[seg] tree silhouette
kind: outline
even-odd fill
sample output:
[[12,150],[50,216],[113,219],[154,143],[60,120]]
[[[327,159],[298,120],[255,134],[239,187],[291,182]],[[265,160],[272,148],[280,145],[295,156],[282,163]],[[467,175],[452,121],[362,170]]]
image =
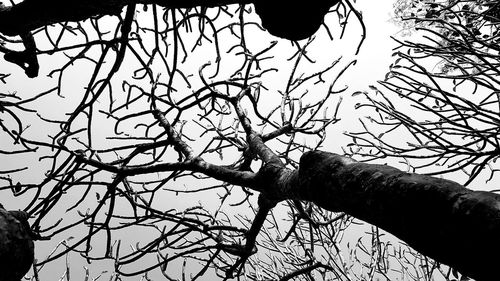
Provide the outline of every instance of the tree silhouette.
[[[38,183],[16,182],[17,175],[34,177],[35,164],[2,170],[3,189],[25,200],[24,209],[31,218],[32,235],[38,239],[58,239],[69,234],[47,258],[34,263],[35,276],[44,265],[72,253],[78,253],[88,261],[113,260],[115,278],[147,274],[157,268],[169,281],[173,272],[181,278],[195,280],[215,274],[223,279],[245,277],[256,280],[301,278],[313,280],[313,272],[326,279],[349,280],[366,277],[352,275],[348,264],[343,261],[338,243],[344,230],[354,217],[373,224],[368,277],[387,276],[389,255],[400,260],[412,256],[428,262],[427,267],[415,268],[413,278],[418,280],[422,271],[429,280],[441,266],[413,252],[388,253],[388,246],[380,240],[379,227],[402,239],[416,250],[479,280],[491,280],[495,275],[496,260],[489,258],[500,249],[498,196],[494,193],[474,191],[448,180],[403,172],[391,166],[361,163],[347,157],[319,150],[325,142],[326,128],[339,121],[340,94],[348,89],[337,85],[338,78],[356,62],[345,62],[335,57],[313,64],[314,58],[309,52],[317,42],[313,36],[302,42],[279,42],[262,31],[258,40],[252,40],[246,35],[261,31],[258,19],[247,2],[217,1],[77,1],[70,6],[64,1],[25,1],[0,10],[1,51],[5,53],[5,60],[22,67],[29,78],[47,74],[52,85],[30,97],[14,92],[1,93],[2,134],[12,142],[0,152],[6,157],[37,157],[46,171]],[[311,36],[321,25],[319,18],[328,11],[339,21],[340,35],[350,18],[363,19],[349,1],[312,4],[307,8],[282,4],[284,13],[279,16],[265,2],[255,1],[255,9],[262,18],[262,25],[272,33],[295,40]],[[258,251],[281,253],[281,259],[254,257]],[[293,51],[290,57],[279,64],[270,58],[285,51]],[[273,212],[288,209],[291,221],[282,220]],[[286,73],[285,86],[272,84],[281,73]],[[147,243],[126,242],[139,233]],[[332,37],[331,26],[325,24],[319,32]],[[303,73],[302,64],[311,64],[316,67],[311,73]],[[9,73],[0,76],[5,83],[13,83]],[[43,69],[56,63],[55,69]],[[369,251],[359,242],[359,249]]]

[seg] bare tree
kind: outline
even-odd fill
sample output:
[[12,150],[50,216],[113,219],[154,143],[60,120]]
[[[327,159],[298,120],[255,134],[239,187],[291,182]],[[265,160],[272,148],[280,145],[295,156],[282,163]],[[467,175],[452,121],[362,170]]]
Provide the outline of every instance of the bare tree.
[[[403,266],[400,273],[416,280],[431,279],[441,266],[413,252],[382,241],[378,226],[402,239],[416,250],[479,280],[490,280],[495,274],[496,261],[486,258],[500,249],[498,196],[492,193],[472,191],[452,181],[403,172],[390,166],[360,163],[350,158],[318,150],[324,144],[327,127],[337,123],[341,94],[348,89],[337,85],[338,78],[355,63],[334,57],[314,63],[314,36],[303,42],[279,42],[262,31],[260,40],[250,40],[247,35],[262,30],[252,6],[228,1],[166,3],[159,1],[80,1],[70,7],[63,1],[26,1],[0,10],[0,33],[21,38],[2,37],[1,51],[5,53],[5,59],[23,68],[29,78],[47,74],[52,85],[29,97],[13,92],[2,93],[1,100],[3,138],[11,139],[11,144],[0,152],[6,157],[37,157],[46,171],[39,182],[16,181],[22,177],[33,178],[34,163],[2,170],[3,190],[25,200],[23,209],[31,216],[32,235],[38,239],[64,239],[48,257],[34,263],[35,279],[44,266],[71,253],[81,254],[87,261],[112,260],[114,264],[113,278],[141,275],[145,277],[156,268],[169,280],[197,279],[215,273],[222,279],[244,277],[255,280],[280,279],[315,279],[315,273],[325,279],[346,280],[387,277],[391,271],[388,260],[399,260]],[[299,23],[319,27],[317,17],[327,12],[322,5],[313,5],[319,9],[285,8],[282,19],[257,0],[255,6],[265,28],[281,36],[293,35],[296,13],[312,14],[311,19]],[[346,227],[351,224],[354,217],[373,224],[370,247],[358,240],[353,255],[367,272],[357,276],[344,260],[339,243]],[[332,1],[329,12],[340,22],[337,32],[331,32],[329,25],[323,25],[323,35],[341,34],[348,20],[357,18],[363,31],[362,18],[349,1]],[[144,237],[145,243],[126,242],[137,232]],[[292,50],[288,58],[281,62],[274,55]],[[281,255],[256,258],[255,253],[262,251]],[[14,83],[9,72],[0,76],[5,83]],[[285,85],[272,84],[284,72]],[[308,27],[301,34],[306,37],[318,28]],[[314,66],[312,73],[304,73],[303,65]],[[290,220],[280,220],[281,214],[288,210]],[[47,64],[57,64],[56,69],[44,70]],[[74,76],[87,81],[78,85]],[[68,268],[62,278],[71,279]],[[444,272],[444,278],[451,280],[452,274]],[[282,22],[289,22],[290,33]],[[470,238],[474,243],[459,243]]]
[[[369,121],[383,126],[352,135],[358,144],[357,149],[364,148],[359,153],[372,158],[397,157],[412,165],[411,169],[419,169],[433,175],[459,171],[463,171],[467,176],[466,185],[473,181],[476,177],[487,170],[491,179],[496,171],[495,163],[499,155],[500,147],[498,141],[499,123],[498,68],[500,61],[498,43],[499,22],[498,13],[498,3],[490,1],[449,1],[428,3],[411,1],[407,3],[403,1],[399,6],[406,27],[413,28],[420,39],[416,41],[400,41],[400,50],[394,55],[398,58],[383,82],[380,82],[382,89],[374,88],[373,94],[364,93],[370,102],[358,106],[366,106],[374,108],[376,112]],[[405,146],[391,136],[402,134],[408,137]],[[429,171],[428,167],[434,167],[433,171]],[[435,169],[436,165],[442,169]]]

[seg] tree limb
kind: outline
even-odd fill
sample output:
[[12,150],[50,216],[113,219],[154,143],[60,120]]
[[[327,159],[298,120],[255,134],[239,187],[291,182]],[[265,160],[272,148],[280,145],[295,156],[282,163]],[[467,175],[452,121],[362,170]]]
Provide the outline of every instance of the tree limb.
[[380,227],[398,237],[420,252],[438,261],[453,267],[462,273],[477,280],[494,280],[498,274],[495,266],[498,262],[497,254],[500,250],[500,195],[490,192],[470,190],[453,181],[417,174],[403,172],[391,166],[361,163],[349,158],[328,152],[312,151],[304,154],[301,158],[299,171],[294,171],[298,176],[292,177],[296,182],[287,184],[298,187],[298,199],[311,201],[330,211],[341,211],[372,224]]

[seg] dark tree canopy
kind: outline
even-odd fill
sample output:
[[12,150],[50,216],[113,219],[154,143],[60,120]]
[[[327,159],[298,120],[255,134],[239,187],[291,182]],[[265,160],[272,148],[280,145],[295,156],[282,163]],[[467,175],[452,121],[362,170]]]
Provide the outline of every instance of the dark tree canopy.
[[[26,0],[10,8],[5,8],[0,19],[0,32],[6,35],[22,35],[35,29],[55,23],[67,21],[77,21],[100,15],[116,15],[120,14],[124,6],[132,4],[154,4],[168,8],[192,8],[198,6],[207,7],[213,7],[231,4],[254,4],[257,12],[262,19],[263,27],[267,29],[274,35],[292,40],[306,39],[315,33],[323,21],[325,14],[340,0],[316,1],[303,5],[295,4],[289,6],[287,1],[233,0],[207,0],[202,1],[196,0],[182,1],[148,0],[139,1],[129,0],[109,0],[105,1],[85,0],[75,2],[70,5],[66,1],[58,0],[53,0],[41,2],[34,0]],[[22,20],[28,18],[34,20]]]
[[26,51],[20,52],[6,52],[5,59],[26,68],[26,72],[29,77],[35,77],[38,73],[38,67],[35,56],[29,51],[35,48],[34,43],[29,37],[29,33],[34,30],[51,24],[69,21],[78,21],[102,15],[119,15],[125,5],[152,4],[162,6],[170,9],[177,8],[189,8],[199,6],[207,8],[236,3],[241,4],[253,3],[258,14],[261,18],[263,27],[267,29],[273,35],[292,40],[298,40],[305,39],[313,35],[319,28],[323,21],[323,18],[330,8],[339,2],[339,0],[319,1],[305,5],[290,5],[285,1],[251,1],[221,0],[199,1],[167,1],[163,0],[151,1],[119,0],[110,1],[84,0],[70,3],[60,0],[41,1],[33,0],[27,0],[5,9],[0,6],[0,33],[10,36],[20,35],[26,45]]
[[[20,270],[25,272],[32,259],[33,239],[63,239],[48,256],[34,263],[35,276],[45,265],[76,253],[88,262],[113,261],[113,279],[142,275],[157,270],[168,280],[177,280],[171,274],[194,280],[216,275],[222,279],[243,277],[254,280],[316,280],[314,273],[326,280],[374,280],[395,274],[389,263],[400,262],[400,275],[417,280],[430,280],[437,276],[452,281],[461,274],[480,280],[495,280],[500,246],[500,198],[496,193],[470,190],[451,180],[403,171],[388,165],[361,163],[349,157],[323,151],[328,127],[340,122],[340,105],[347,87],[337,85],[339,80],[357,61],[345,61],[333,55],[317,59],[313,54],[320,36],[331,39],[344,34],[348,21],[357,20],[362,43],[365,29],[361,14],[350,1],[316,1],[300,6],[286,2],[210,0],[206,1],[152,1],[112,0],[48,1],[27,0],[0,9],[0,48],[5,60],[22,68],[33,83],[47,79],[47,84],[33,93],[0,92],[1,136],[11,142],[0,150],[1,157],[35,157],[45,172],[39,173],[33,163],[0,169],[0,192],[15,195],[24,211],[0,211],[0,233],[6,237],[13,233],[24,246],[15,249],[29,252]],[[497,90],[493,36],[484,37],[483,23],[495,23],[494,3],[477,4],[489,8],[463,11],[466,1],[453,4],[430,4],[408,18],[434,35],[428,44],[401,42],[402,50],[382,85],[387,91],[362,92],[368,101],[357,106],[375,109],[369,120],[385,129],[379,134],[366,127],[362,133],[349,133],[353,140],[348,154],[379,159],[400,157],[432,159],[422,167],[456,161],[447,171],[471,168],[470,181],[497,157],[498,95],[490,91],[478,106],[453,91],[462,83],[471,83],[493,91]],[[349,250],[359,268],[345,262],[341,244],[345,230],[356,218],[372,224],[370,247],[360,240]],[[397,109],[412,104],[439,117],[439,121],[420,121]],[[419,58],[441,58],[454,71],[429,72]],[[393,146],[383,138],[401,128],[417,141],[406,148],[399,137]],[[383,229],[401,239],[414,249],[383,241]],[[445,139],[448,134],[472,141],[459,145]],[[122,233],[139,233],[146,242],[131,241]],[[0,83],[13,84],[11,73],[0,74]],[[395,105],[387,95],[394,93],[405,102]],[[455,87],[448,91],[440,85],[450,79]],[[325,14],[339,23],[335,26],[326,24]],[[293,41],[278,41],[262,30]],[[479,128],[471,124],[479,121],[493,128]],[[419,75],[434,82],[427,84],[411,75]],[[355,41],[352,50],[353,55],[360,50]],[[291,54],[280,63],[279,55]]]

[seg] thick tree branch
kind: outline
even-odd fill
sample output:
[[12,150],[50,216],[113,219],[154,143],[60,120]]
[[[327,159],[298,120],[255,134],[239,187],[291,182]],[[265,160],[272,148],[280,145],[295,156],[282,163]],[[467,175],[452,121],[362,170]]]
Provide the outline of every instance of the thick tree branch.
[[[329,8],[339,2],[339,0],[321,1],[317,0],[309,5],[291,5],[285,1],[247,0],[190,0],[186,1],[176,0],[108,0],[103,1],[95,0],[81,0],[69,2],[61,0],[48,0],[44,1],[32,0],[26,0],[10,8],[0,8],[0,33],[11,36],[20,35],[44,26],[67,21],[78,21],[97,16],[119,14],[124,6],[131,4],[154,4],[169,8],[191,8],[199,6],[212,7],[234,4],[255,4],[258,12],[263,18],[263,25],[276,35],[294,40],[304,39],[312,35],[319,27],[323,20],[323,16],[327,13]],[[282,16],[275,17],[277,8]]]
[[38,60],[36,56],[36,44],[33,37],[30,32],[25,33],[20,35],[24,44],[25,50],[21,51],[17,51],[5,50],[4,59],[9,62],[16,64],[25,70],[26,75],[31,78],[37,77],[39,69],[39,65]]
[[[495,265],[499,259],[492,258],[500,249],[500,242],[497,238],[500,234],[500,195],[489,192],[470,190],[455,182],[439,178],[404,172],[390,166],[361,163],[349,158],[328,152],[315,151],[306,153],[302,156],[299,170],[292,171],[277,165],[264,165],[255,179],[252,173],[238,172],[209,164],[203,161],[184,164],[187,168],[233,184],[248,186],[264,193],[266,197],[274,200],[295,199],[310,201],[330,211],[343,212],[382,228],[398,237],[420,252],[438,261],[451,266],[468,276],[480,280],[492,280],[496,274]],[[162,163],[154,166],[124,169],[127,174],[135,174],[162,170]]]
[[297,270],[286,275],[281,278],[280,281],[287,281],[299,276],[303,274],[306,274],[315,270],[319,268],[323,268],[327,270],[332,270],[334,269],[329,266],[325,265],[319,262],[317,262],[313,264]]
[[28,216],[25,212],[19,211],[6,211],[0,203],[0,262],[2,269],[0,272],[0,280],[9,281],[19,281],[31,267],[34,257],[34,249],[33,236],[27,220]]
[[420,252],[438,261],[451,266],[468,276],[480,280],[494,280],[497,276],[496,264],[500,261],[496,258],[500,248],[500,195],[489,192],[470,190],[455,182],[439,178],[403,172],[391,166],[361,163],[336,154],[317,151],[304,153],[300,162],[300,169],[294,172],[295,176],[289,178],[293,182],[285,184],[299,189],[293,193],[301,199],[307,200],[331,211],[341,211],[382,228],[398,237]]
[[256,252],[255,247],[257,237],[265,222],[267,216],[270,210],[275,207],[277,201],[268,199],[265,195],[261,194],[258,201],[259,208],[249,230],[246,234],[246,241],[245,245],[239,245],[233,246],[235,249],[234,254],[241,256],[230,269],[226,272],[226,276],[230,278],[234,277],[235,270],[236,271],[242,270],[243,266],[251,255]]
[[[181,137],[174,129],[163,114],[159,110],[155,110],[153,113],[154,117],[156,118],[167,133],[170,139],[173,144],[175,150],[180,154],[184,156],[186,160],[191,160],[195,158],[194,152],[190,146],[181,139]],[[179,159],[180,162],[183,159]]]

